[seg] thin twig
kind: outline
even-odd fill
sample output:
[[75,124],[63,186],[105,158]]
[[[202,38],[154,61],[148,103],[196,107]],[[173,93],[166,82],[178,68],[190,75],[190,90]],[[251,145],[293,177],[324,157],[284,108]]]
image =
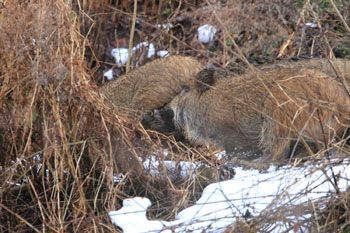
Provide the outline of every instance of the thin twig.
[[6,207],[6,206],[1,203],[0,202],[0,207],[4,209],[8,212],[16,217],[22,221],[32,229],[36,232],[41,233],[41,231],[39,230],[31,224],[25,219],[21,217],[21,216],[14,212],[10,209]]
[[[326,158],[329,163],[332,176],[333,180],[334,183],[331,182],[335,189],[337,194],[338,194],[339,196],[340,192],[337,180],[332,166],[331,165],[330,154],[328,148],[328,144],[327,139],[325,135],[325,131],[323,126],[321,114],[319,109],[317,109],[317,113],[321,129],[323,137],[325,147],[326,151]],[[326,176],[328,178],[329,178],[323,168],[322,171]]]
[[342,22],[344,26],[350,35],[350,29],[344,18],[339,11],[333,0],[329,0],[336,13]]
[[132,25],[130,35],[128,51],[128,58],[126,67],[126,71],[127,73],[130,69],[131,55],[133,43],[134,36],[135,30],[136,21],[137,17],[137,0],[134,0],[133,16],[132,21]]

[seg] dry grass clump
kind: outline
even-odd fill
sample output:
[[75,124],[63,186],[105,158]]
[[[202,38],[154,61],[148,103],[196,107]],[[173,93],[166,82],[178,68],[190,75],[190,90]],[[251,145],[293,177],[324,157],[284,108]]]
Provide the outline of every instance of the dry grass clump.
[[[130,121],[123,112],[117,112],[103,100],[94,84],[90,82],[90,76],[86,68],[84,55],[86,40],[79,32],[79,17],[65,1],[44,1],[30,0],[25,2],[17,1],[7,1],[0,12],[0,102],[1,106],[0,142],[0,232],[55,231],[83,232],[96,231],[114,231],[115,227],[110,225],[105,211],[117,208],[119,199],[131,195],[146,195],[154,190],[151,180],[144,173],[138,157],[151,151],[151,147],[158,148],[149,139],[137,122]],[[118,183],[113,182],[113,174],[123,174],[123,179]],[[173,188],[166,192],[171,193]]]
[[[257,64],[274,62],[277,58],[306,57],[330,57],[334,55],[338,57],[350,57],[350,45],[347,39],[347,30],[331,4],[327,1],[275,0],[242,1],[238,0],[218,1],[138,1],[136,12],[135,13],[133,1],[113,1],[105,0],[100,3],[91,0],[89,1],[73,1],[73,6],[82,21],[81,32],[89,39],[86,57],[90,68],[93,72],[94,81],[99,84],[103,83],[102,72],[114,66],[110,52],[112,48],[134,46],[141,42],[147,41],[154,44],[157,50],[165,49],[174,54],[184,54],[194,56],[201,60],[219,65],[235,71],[243,59],[234,44],[236,43],[249,62]],[[214,42],[205,45],[198,42],[197,37],[197,31],[198,27],[205,24],[212,24],[218,29]],[[350,3],[345,0],[340,0],[335,2],[345,22],[348,22]],[[132,58],[131,65],[138,66],[144,64],[149,60],[146,56],[147,52],[143,51]],[[170,23],[173,27],[168,29],[160,28],[159,25]],[[135,18],[135,31],[131,30]]]
[[[210,1],[206,0],[207,5],[196,9],[192,14],[198,22],[202,22],[209,23],[218,27],[217,40],[213,43],[206,46],[196,47],[196,53],[210,59],[211,62],[219,64],[235,71],[239,68],[237,64],[242,64],[242,54],[246,57],[248,61],[255,64],[272,63],[279,58],[289,58],[330,57],[335,56],[340,58],[349,57],[350,48],[347,35],[348,33],[344,22],[349,23],[348,17],[350,6],[349,1],[344,0],[334,1],[344,21],[339,17],[334,8],[329,1],[273,0],[242,1],[238,0],[220,1]],[[237,51],[237,44],[241,52]]]
[[341,193],[335,198],[325,201],[323,204],[323,206],[327,207],[321,210],[316,210],[319,212],[315,216],[313,220],[313,228],[314,232],[350,232],[350,219],[349,204],[350,206],[349,197],[349,191],[344,191],[346,192]]
[[[157,50],[167,50],[172,54],[192,54],[193,47],[188,43],[187,38],[192,36],[195,29],[192,25],[191,19],[181,17],[182,12],[191,11],[202,4],[203,1],[194,0],[178,1],[137,1],[136,11],[134,11],[134,1],[128,1],[124,0],[120,1],[106,0],[101,1],[89,0],[87,1],[73,1],[73,7],[75,11],[79,13],[81,24],[81,32],[88,40],[86,54],[86,59],[89,67],[93,73],[94,81],[99,84],[105,83],[102,77],[103,71],[115,66],[114,61],[110,54],[112,48],[125,48],[132,47],[141,42],[146,42],[153,43]],[[151,59],[147,58],[147,49],[143,49],[134,55],[131,61],[132,68],[137,67],[144,64]],[[169,30],[159,25],[173,24],[173,28]],[[124,73],[125,69],[122,68],[117,72]],[[131,30],[133,24],[135,24],[135,30]]]
[[0,213],[1,231],[19,232],[30,231],[82,231],[97,228],[106,228],[99,224],[105,217],[91,214],[115,204],[115,198],[105,203],[101,202],[104,196],[114,195],[111,175],[116,168],[113,162],[118,160],[118,153],[114,159],[105,146],[109,132],[105,126],[109,125],[118,134],[120,150],[127,150],[127,145],[122,140],[130,130],[121,116],[113,115],[98,97],[93,87],[89,84],[84,62],[83,38],[78,34],[76,17],[64,1],[31,1],[21,2],[7,2],[1,11],[0,48],[2,52],[0,56],[1,64],[1,92],[0,97],[2,122],[0,127],[2,147],[0,152],[2,161],[0,173],[1,200]]
[[[103,26],[95,28],[95,23],[103,25],[103,18],[98,18],[100,13],[111,6],[109,1],[73,1],[71,5],[62,0],[52,0],[46,1],[30,0],[25,2],[7,1],[0,10],[0,140],[0,232],[51,231],[87,232],[92,231],[116,231],[115,226],[110,225],[106,212],[120,207],[120,201],[126,197],[138,195],[147,196],[164,208],[150,210],[153,216],[172,216],[191,201],[189,197],[198,196],[196,185],[193,180],[170,179],[167,175],[167,171],[160,171],[161,177],[153,177],[144,171],[140,159],[154,151],[160,151],[156,156],[161,159],[165,158],[160,149],[163,141],[171,148],[175,146],[174,151],[170,151],[168,157],[178,154],[176,161],[187,157],[191,158],[193,154],[200,156],[200,153],[180,145],[153,132],[146,133],[139,123],[128,118],[127,112],[118,112],[97,92],[98,88],[91,80],[98,82],[95,77],[97,65],[90,63],[107,51],[98,47],[106,42],[101,38],[107,38],[108,34],[103,30]],[[85,10],[95,12],[99,21],[92,20],[86,25],[84,20],[90,17]],[[113,182],[113,174],[122,178],[117,182]],[[91,21],[93,26],[90,33],[84,30],[89,30]],[[87,38],[79,33],[87,33]]]

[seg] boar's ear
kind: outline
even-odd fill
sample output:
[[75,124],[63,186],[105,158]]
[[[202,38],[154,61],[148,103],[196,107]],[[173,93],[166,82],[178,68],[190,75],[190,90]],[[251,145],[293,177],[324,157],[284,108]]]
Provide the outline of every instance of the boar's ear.
[[205,68],[197,73],[196,80],[196,87],[198,92],[201,93],[202,93],[210,89],[215,83],[215,79],[214,75],[215,71],[215,68]]
[[200,94],[208,90],[215,85],[218,80],[228,79],[233,78],[234,74],[228,70],[223,68],[217,67],[211,65],[210,67],[205,68],[197,73],[196,78],[196,86],[197,90]]

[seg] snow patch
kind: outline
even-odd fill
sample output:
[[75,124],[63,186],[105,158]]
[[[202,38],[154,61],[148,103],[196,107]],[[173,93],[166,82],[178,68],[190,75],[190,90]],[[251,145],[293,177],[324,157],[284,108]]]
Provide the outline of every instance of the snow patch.
[[157,51],[157,56],[162,58],[167,57],[171,54],[166,50],[159,50],[161,51]]
[[312,22],[309,22],[305,24],[306,27],[315,28],[319,27],[318,26],[317,24]]
[[[111,211],[109,214],[113,223],[122,228],[124,232],[220,232],[224,232],[225,228],[235,222],[237,218],[242,218],[247,212],[251,216],[265,216],[264,213],[273,210],[277,210],[282,207],[290,209],[297,206],[302,206],[306,207],[311,203],[317,206],[316,201],[325,198],[331,198],[335,191],[334,184],[332,178],[332,169],[337,179],[338,189],[344,192],[349,185],[350,172],[349,159],[341,164],[332,166],[322,164],[310,165],[303,167],[295,167],[285,166],[278,169],[272,165],[266,173],[261,173],[257,170],[245,170],[242,168],[236,168],[236,175],[233,179],[208,185],[204,190],[202,195],[195,205],[185,209],[177,214],[175,221],[168,222],[154,220],[150,221],[146,219],[146,210],[151,205],[150,201],[146,198],[135,197],[127,200],[119,211]],[[287,224],[281,222],[274,222],[274,226],[270,228],[272,232],[281,232],[287,230]],[[298,220],[311,217],[310,213],[304,213],[304,215],[298,217],[292,216],[284,216],[289,221],[301,224]],[[301,225],[298,231],[305,230],[306,227]]]
[[127,48],[114,48],[113,50],[112,48],[111,54],[114,58],[115,59],[115,63],[119,66],[122,66],[126,64],[128,60],[129,56],[129,53]]
[[157,25],[156,24],[157,28],[162,29],[164,29],[168,31],[169,30],[173,28],[175,26],[171,23],[166,23],[162,24],[158,24]]
[[147,56],[149,58],[153,57],[156,53],[155,51],[155,47],[153,43],[150,43],[148,47],[148,51]]
[[[115,62],[118,66],[122,66],[126,64],[128,60],[129,56],[129,53],[128,48],[115,48],[111,50],[111,54],[115,60]],[[156,55],[156,51],[155,47],[153,43],[146,42],[142,42],[138,44],[131,49],[131,56],[138,51],[143,49],[147,49],[147,58],[151,58]],[[104,73],[104,76],[108,78],[107,79],[111,78],[111,73],[109,69],[108,71]]]
[[136,198],[125,199],[123,202],[123,208],[117,211],[112,211],[108,213],[111,219],[112,223],[122,228],[124,233],[134,233],[151,232],[155,232],[159,231],[164,228],[167,224],[163,224],[163,221],[151,221],[147,220],[146,216],[146,212],[147,208],[151,206],[151,203],[149,199],[140,197],[134,197]]
[[104,72],[103,76],[107,78],[108,81],[109,79],[109,81],[114,79],[114,75],[112,74],[114,74],[113,69],[109,69],[108,71]]
[[205,24],[197,29],[198,34],[198,38],[199,42],[204,43],[208,43],[212,41],[213,41],[215,33],[217,32],[217,30],[214,26],[207,24]]
[[146,42],[142,42],[138,44],[132,48],[132,53],[134,53],[138,51],[138,50],[147,49],[147,58],[150,58],[154,56],[155,54],[155,47],[153,43]]
[[144,169],[148,172],[153,176],[158,176],[162,174],[161,171],[165,168],[169,175],[173,178],[179,177],[184,178],[191,177],[195,177],[196,172],[199,167],[204,166],[202,163],[196,163],[184,161],[177,162],[169,160],[159,161],[156,156],[151,156],[143,162]]

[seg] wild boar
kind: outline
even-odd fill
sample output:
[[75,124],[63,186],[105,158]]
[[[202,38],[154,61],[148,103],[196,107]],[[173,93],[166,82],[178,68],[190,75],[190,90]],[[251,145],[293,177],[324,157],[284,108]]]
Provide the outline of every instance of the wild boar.
[[195,82],[195,76],[198,71],[202,69],[202,65],[196,60],[194,58],[182,56],[171,56],[163,59],[158,59],[136,69],[132,70],[132,71],[100,88],[100,92],[106,96],[116,107],[126,110],[136,112],[137,115],[163,106],[171,101],[175,96],[181,92],[183,86],[186,85],[193,86]]
[[308,148],[327,146],[334,138],[341,137],[347,128],[350,106],[350,98],[341,83],[331,77],[330,71],[326,69],[309,69],[302,66],[297,69],[291,66],[276,66],[272,68],[263,68],[259,73],[251,72],[232,78],[218,78],[212,75],[205,70],[199,72],[197,79],[197,87],[186,89],[172,100],[168,106],[173,112],[173,122],[177,129],[181,129],[189,140],[196,143],[203,144],[212,143],[224,147],[227,152],[240,151],[249,151],[253,153],[270,155],[275,159],[294,155],[296,145],[302,144]]

